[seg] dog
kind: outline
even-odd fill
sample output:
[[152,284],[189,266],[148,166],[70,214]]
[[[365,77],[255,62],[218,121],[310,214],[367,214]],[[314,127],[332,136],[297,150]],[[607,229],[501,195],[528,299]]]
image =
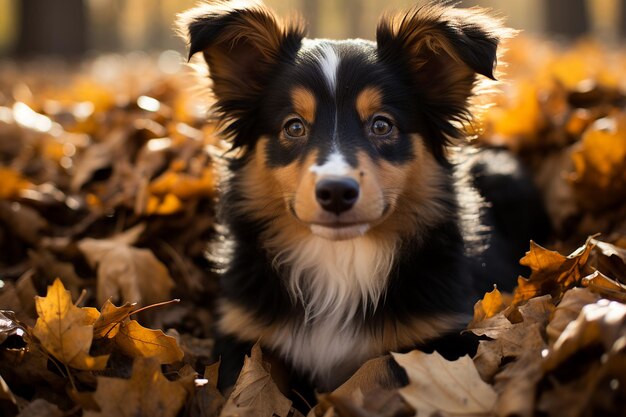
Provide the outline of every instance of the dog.
[[[508,256],[489,256],[489,244],[498,221],[504,226],[498,250],[511,241],[528,243],[528,231],[511,231],[510,218],[489,214],[499,207],[487,207],[481,194],[497,193],[490,184],[506,188],[510,196],[504,204],[537,200],[519,162],[504,152],[470,155],[471,164],[451,162],[450,142],[464,137],[463,127],[472,117],[469,104],[480,80],[493,79],[500,41],[513,33],[483,9],[459,9],[440,2],[380,18],[375,41],[307,39],[301,20],[282,20],[260,2],[220,1],[203,4],[179,16],[179,25],[189,45],[189,58],[200,52],[208,65],[215,101],[214,107],[233,150],[219,203],[228,256],[221,278],[217,352],[221,355],[223,369],[238,369],[249,345],[257,341],[320,391],[336,389],[370,358],[383,358],[377,371],[367,377],[389,386],[403,383],[402,373],[386,353],[426,346],[462,329],[471,317],[472,304],[499,279],[504,287],[513,285],[517,275],[498,263],[517,263]],[[236,371],[228,373],[222,386],[232,384]],[[533,216],[534,206],[518,215]],[[502,181],[491,181],[500,174]]]

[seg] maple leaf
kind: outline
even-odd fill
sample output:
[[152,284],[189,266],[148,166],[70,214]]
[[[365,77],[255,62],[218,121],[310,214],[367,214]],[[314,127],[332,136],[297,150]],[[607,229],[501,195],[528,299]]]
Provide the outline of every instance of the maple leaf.
[[252,349],[251,355],[245,357],[244,364],[233,390],[220,414],[221,417],[233,417],[242,415],[274,416],[287,417],[291,409],[291,401],[284,397],[272,379],[269,370],[269,366],[263,362],[261,349],[257,342]]
[[104,369],[108,359],[108,355],[93,357],[89,355],[89,351],[93,337],[93,324],[99,315],[98,311],[93,308],[79,308],[72,304],[70,295],[58,277],[48,289],[46,297],[36,297],[36,305],[38,317],[33,333],[48,352],[61,362],[76,369],[87,370],[93,370]]
[[453,361],[447,361],[438,352],[428,354],[415,350],[406,354],[393,353],[394,359],[406,370],[409,380],[409,385],[400,389],[400,393],[407,402],[417,411],[417,415],[422,416],[487,416],[491,414],[496,403],[497,396],[493,388],[482,380],[469,356],[465,356]]
[[101,309],[100,315],[94,324],[93,332],[95,338],[99,338],[103,337],[112,338],[116,336],[119,330],[120,324],[130,315],[136,304],[126,303],[119,307],[115,306],[109,299],[104,304]]
[[90,411],[84,412],[84,417],[102,417],[109,416],[132,417],[175,417],[183,405],[187,395],[187,391],[179,381],[168,381],[161,372],[159,362],[153,358],[138,358],[134,360],[131,378],[127,380],[123,379],[106,377],[97,377],[98,385],[93,397],[100,408],[100,412]]
[[564,290],[573,286],[580,282],[581,278],[587,275],[585,267],[594,246],[590,236],[585,244],[566,257],[555,251],[547,250],[531,240],[530,251],[520,260],[520,264],[530,267],[531,271],[530,278],[518,277],[518,286],[514,293],[513,304],[518,305],[524,301],[539,295],[550,294],[558,299]]
[[129,320],[121,324],[115,338],[115,342],[122,352],[131,357],[149,357],[157,359],[162,364],[168,364],[182,360],[184,354],[178,345],[175,338],[166,335],[160,330],[155,330],[142,327],[136,320]]

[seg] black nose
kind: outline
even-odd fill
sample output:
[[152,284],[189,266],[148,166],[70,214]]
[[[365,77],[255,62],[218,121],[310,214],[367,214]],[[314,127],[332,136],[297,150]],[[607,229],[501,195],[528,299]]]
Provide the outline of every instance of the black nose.
[[323,208],[325,210],[339,214],[352,208],[359,196],[359,185],[353,178],[335,178],[333,179],[321,179],[316,185],[316,199]]

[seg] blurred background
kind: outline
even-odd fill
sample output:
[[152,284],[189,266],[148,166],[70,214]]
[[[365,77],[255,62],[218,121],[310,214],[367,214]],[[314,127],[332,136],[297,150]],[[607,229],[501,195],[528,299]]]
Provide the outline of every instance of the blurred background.
[[[72,56],[94,55],[105,52],[150,51],[169,49],[183,50],[182,42],[175,36],[172,28],[176,13],[184,10],[195,4],[193,0],[0,0],[0,54],[4,56],[21,57],[45,54]],[[603,42],[615,44],[626,38],[626,0],[464,0],[459,2],[461,6],[479,5],[492,8],[507,18],[508,24],[529,34],[567,39],[588,35]],[[378,17],[383,11],[423,3],[422,0],[265,0],[283,16],[297,10],[309,22],[309,36],[336,38],[356,37],[373,38]]]

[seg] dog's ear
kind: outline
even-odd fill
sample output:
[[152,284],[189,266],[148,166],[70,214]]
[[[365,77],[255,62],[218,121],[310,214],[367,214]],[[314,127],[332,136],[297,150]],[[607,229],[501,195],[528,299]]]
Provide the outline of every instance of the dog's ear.
[[478,73],[493,80],[497,56],[497,48],[501,39],[512,35],[512,31],[502,27],[500,20],[488,15],[485,10],[477,8],[459,9],[438,3],[394,15],[382,16],[377,29],[378,58],[401,71],[413,91],[426,119],[431,125],[432,132],[426,140],[435,142],[431,148],[439,159],[443,158],[444,147],[448,137],[460,137],[458,124],[469,119],[468,100],[473,93]]
[[[178,16],[178,29],[189,42],[189,58],[201,51],[209,68],[209,74],[213,84],[213,91],[217,100],[216,107],[223,117],[235,123],[249,112],[254,112],[264,88],[270,80],[276,66],[282,60],[293,59],[305,34],[303,27],[298,20],[286,22],[280,19],[259,1],[234,0],[228,1],[219,0],[207,2]],[[234,146],[240,146],[236,136]],[[233,133],[238,129],[234,126],[230,126]]]

